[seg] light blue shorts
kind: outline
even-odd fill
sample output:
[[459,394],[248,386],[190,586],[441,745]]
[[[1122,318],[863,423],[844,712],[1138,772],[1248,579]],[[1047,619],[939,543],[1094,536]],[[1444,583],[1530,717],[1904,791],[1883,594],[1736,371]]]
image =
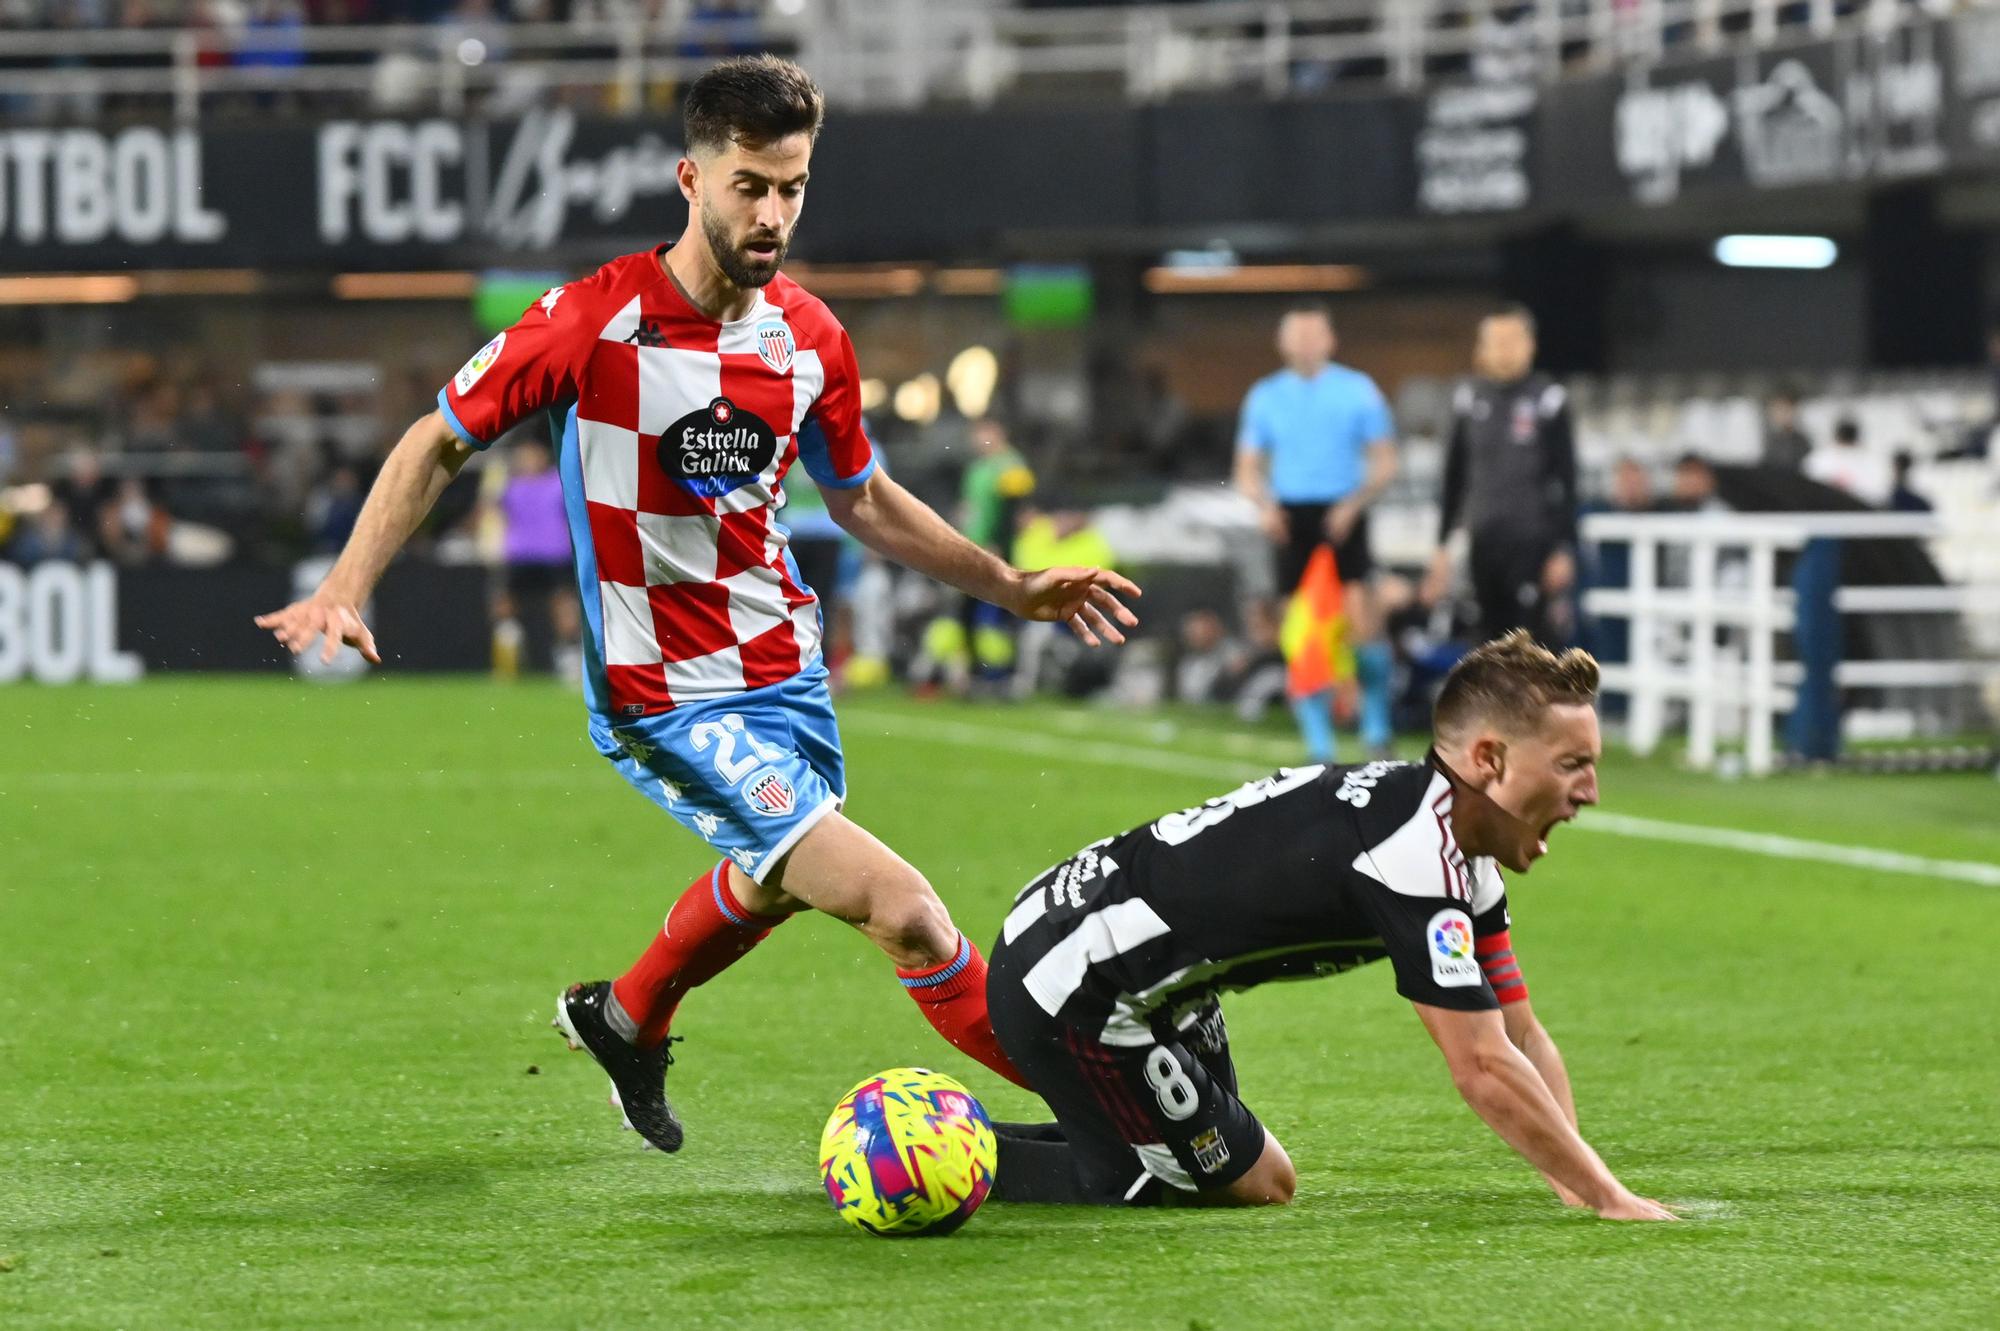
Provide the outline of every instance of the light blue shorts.
[[592,716],[588,732],[594,745],[636,789],[760,882],[817,821],[841,807],[845,796],[844,763],[824,665],[817,662],[800,674],[778,684],[625,722]]

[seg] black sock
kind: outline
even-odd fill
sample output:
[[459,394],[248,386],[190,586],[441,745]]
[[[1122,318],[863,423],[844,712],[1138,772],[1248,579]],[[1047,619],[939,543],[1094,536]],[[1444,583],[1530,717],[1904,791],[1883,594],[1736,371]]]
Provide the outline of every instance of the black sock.
[[992,1197],[1003,1202],[1091,1204],[1093,1199],[1086,1195],[1074,1162],[1074,1149],[1064,1140],[1038,1140],[997,1133],[998,1154]]
[[1058,1122],[1035,1123],[996,1122],[991,1125],[997,1137],[1029,1142],[1065,1142],[1068,1138]]

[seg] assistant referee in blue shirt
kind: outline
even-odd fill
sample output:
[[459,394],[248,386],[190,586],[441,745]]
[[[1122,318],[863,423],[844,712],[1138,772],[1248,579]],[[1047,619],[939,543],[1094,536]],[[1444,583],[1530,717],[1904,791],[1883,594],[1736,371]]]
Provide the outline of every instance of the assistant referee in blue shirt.
[[[1264,528],[1276,547],[1279,594],[1287,597],[1297,585],[1314,550],[1324,542],[1333,546],[1362,694],[1361,739],[1371,753],[1387,753],[1390,742],[1390,653],[1370,580],[1373,570],[1367,511],[1397,474],[1391,413],[1379,389],[1367,375],[1333,361],[1337,340],[1331,314],[1324,305],[1308,304],[1289,309],[1278,326],[1277,349],[1285,367],[1255,383],[1243,403],[1234,474],[1235,487],[1259,506]],[[1314,761],[1333,760],[1332,729],[1307,708],[1299,714]]]

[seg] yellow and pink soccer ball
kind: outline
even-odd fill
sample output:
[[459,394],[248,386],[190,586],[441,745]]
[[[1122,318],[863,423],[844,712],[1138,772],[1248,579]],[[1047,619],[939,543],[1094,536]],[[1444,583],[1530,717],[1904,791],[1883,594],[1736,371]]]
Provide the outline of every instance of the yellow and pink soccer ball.
[[905,1067],[882,1072],[859,1083],[839,1101],[825,1127],[820,1144],[821,1179],[838,1216],[848,1223],[877,1236],[945,1235],[959,1228],[981,1205],[992,1185],[997,1161],[997,1144],[988,1116],[979,1101],[953,1077],[926,1069]]

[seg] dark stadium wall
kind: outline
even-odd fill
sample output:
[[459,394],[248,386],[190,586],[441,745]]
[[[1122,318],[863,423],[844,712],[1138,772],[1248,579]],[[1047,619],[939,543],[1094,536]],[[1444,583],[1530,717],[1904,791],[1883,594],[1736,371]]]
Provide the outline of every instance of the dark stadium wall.
[[1913,185],[1875,191],[1868,201],[1868,244],[1865,259],[1868,362],[1886,368],[1922,367],[1978,361],[1984,354],[1983,265],[1984,237],[1972,231],[1947,227],[1940,218],[1938,192],[1927,186]]
[[1720,370],[1836,370],[1866,364],[1868,340],[1863,308],[1868,279],[1860,265],[1843,265],[1819,272],[1725,269],[1704,255],[1621,255],[1612,267],[1605,329],[1607,369],[1622,371],[1705,372]]

